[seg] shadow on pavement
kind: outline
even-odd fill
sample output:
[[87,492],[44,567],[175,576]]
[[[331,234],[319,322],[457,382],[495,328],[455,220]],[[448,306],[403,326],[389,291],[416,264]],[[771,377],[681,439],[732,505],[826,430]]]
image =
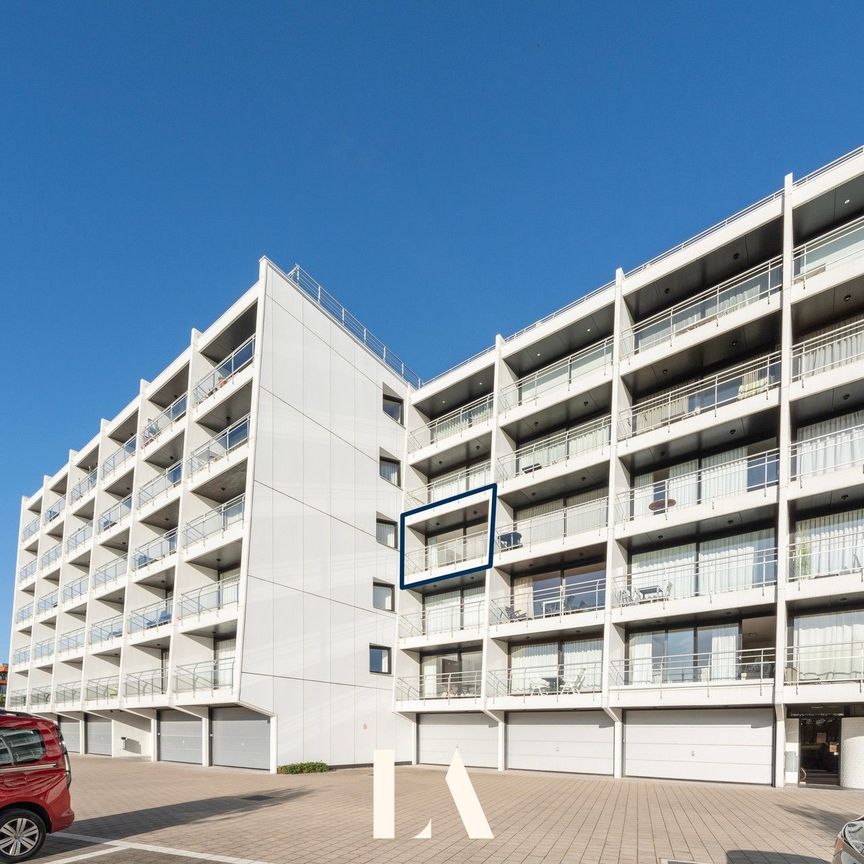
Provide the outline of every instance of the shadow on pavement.
[[727,864],[823,864],[831,859],[831,850],[826,851],[826,856],[823,858],[770,851],[750,849],[727,850]]

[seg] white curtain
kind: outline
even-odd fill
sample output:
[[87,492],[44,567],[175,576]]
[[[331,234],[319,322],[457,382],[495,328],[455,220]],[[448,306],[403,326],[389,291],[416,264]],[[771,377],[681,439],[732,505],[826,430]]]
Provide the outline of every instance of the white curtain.
[[707,628],[711,633],[710,680],[714,681],[721,680],[731,680],[737,678],[737,653],[739,629],[737,625],[725,625],[716,627]]
[[795,553],[793,557],[791,577],[795,579],[807,578],[861,571],[864,566],[864,509],[859,509],[797,521],[795,528]]
[[563,643],[563,658],[562,681],[564,685],[571,683],[577,684],[582,691],[600,690],[601,686],[602,672],[602,639],[567,641]]
[[746,447],[738,447],[731,450],[705,457],[702,461],[702,500],[706,501],[730,496],[747,491],[748,464]]
[[830,680],[834,678],[864,678],[864,609],[851,611],[824,613],[796,617],[793,623],[793,670],[799,680]]
[[631,561],[631,590],[638,600],[640,596],[640,588],[660,587],[666,596],[672,598],[683,598],[693,596],[696,591],[696,543],[661,549],[633,554]]
[[864,228],[859,228],[843,233],[807,251],[805,256],[795,262],[800,266],[795,275],[806,272],[820,266],[830,266],[837,261],[864,252]]
[[463,594],[463,619],[462,624],[464,629],[477,629],[482,626],[483,618],[483,610],[485,595],[485,588],[482,584],[464,589]]
[[511,694],[520,694],[529,692],[533,683],[540,686],[548,685],[544,678],[558,678],[558,642],[512,646],[510,653]]
[[533,576],[521,576],[513,579],[513,608],[516,613],[523,613],[528,617],[533,617]]
[[[833,368],[859,359],[864,353],[864,315],[858,315],[807,334],[802,341],[806,341],[821,336],[827,337],[833,334],[834,338],[821,339],[814,345],[806,348],[803,354],[797,356],[793,374],[800,375],[811,374]],[[858,327],[850,326],[854,324],[862,324]]]
[[568,431],[567,436],[567,457],[569,458],[579,454],[604,447],[609,443],[610,431],[610,426],[607,422],[599,425],[592,422]]
[[700,547],[699,562],[699,594],[708,594],[748,588],[772,583],[776,580],[775,557],[775,536],[772,528],[704,542]]
[[648,684],[653,683],[652,643],[654,633],[638,633],[630,635],[628,642],[629,676],[626,683],[633,684]]
[[437,696],[439,692],[439,683],[438,674],[439,666],[437,657],[432,656],[423,658],[421,662],[421,695],[426,698],[431,698]]
[[461,602],[461,594],[458,589],[437,594],[424,596],[424,610],[426,629],[427,634],[459,631],[461,622],[460,606]]
[[862,410],[825,420],[802,427],[797,434],[797,457],[796,472],[797,476],[807,476],[864,462],[864,420],[864,410]]
[[[653,503],[663,501],[668,502],[663,506],[678,508],[698,503],[698,476],[699,460],[695,459],[672,466],[668,469],[642,473],[634,477],[633,504],[633,518],[645,516],[653,512],[650,508]],[[658,512],[663,512],[662,506]],[[669,504],[673,500],[675,504]]]

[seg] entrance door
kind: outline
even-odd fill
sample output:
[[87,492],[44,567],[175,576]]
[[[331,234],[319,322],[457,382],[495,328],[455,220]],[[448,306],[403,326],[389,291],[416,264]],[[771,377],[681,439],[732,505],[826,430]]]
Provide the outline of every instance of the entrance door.
[[840,740],[841,718],[836,716],[815,716],[800,718],[799,733],[799,781],[808,785],[839,785],[840,771]]

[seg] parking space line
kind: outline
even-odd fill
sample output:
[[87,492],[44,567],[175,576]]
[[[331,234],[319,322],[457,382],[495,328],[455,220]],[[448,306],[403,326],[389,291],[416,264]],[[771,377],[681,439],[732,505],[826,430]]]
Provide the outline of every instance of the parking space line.
[[65,858],[52,860],[49,864],[70,864],[78,861],[89,860],[98,856],[115,853],[123,850],[117,847],[113,847],[108,849],[94,851]]
[[[153,845],[113,840],[68,832],[65,831],[54,835],[55,840],[65,837],[70,839],[97,845],[106,845],[119,849],[145,851],[178,857],[191,858],[221,864],[268,864],[258,860],[191,851]],[[106,854],[114,849],[98,853],[91,853],[91,857],[97,854]],[[77,859],[65,859],[70,861]],[[83,858],[87,856],[79,856]]]

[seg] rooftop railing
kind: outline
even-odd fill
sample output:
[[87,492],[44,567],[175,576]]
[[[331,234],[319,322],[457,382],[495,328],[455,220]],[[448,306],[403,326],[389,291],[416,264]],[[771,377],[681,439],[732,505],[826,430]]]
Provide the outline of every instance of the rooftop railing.
[[777,584],[777,550],[773,548],[716,555],[684,563],[667,562],[653,567],[628,567],[626,575],[615,578],[614,606],[621,607],[696,597],[707,597],[755,588],[765,588]]
[[36,575],[38,568],[38,563],[37,559],[34,559],[27,564],[21,567],[18,572],[18,580],[19,585],[27,582]]
[[798,480],[815,475],[850,468],[856,468],[864,462],[864,425],[843,429],[838,429],[822,435],[793,443],[791,447],[791,479]]
[[403,638],[430,635],[448,635],[471,629],[480,629],[483,625],[483,616],[482,612],[485,600],[482,597],[445,606],[437,606],[400,615],[399,624],[399,635]]
[[54,653],[54,638],[50,639],[46,639],[34,644],[33,649],[33,657],[34,661],[37,661],[52,657]]
[[489,483],[491,478],[491,463],[487,461],[480,464],[450,472],[437,478],[431,482],[407,493],[407,497],[412,504],[423,505],[471,490]]
[[26,646],[16,650],[12,654],[12,664],[18,666],[28,664],[30,660],[30,648]]
[[255,350],[255,335],[253,334],[198,382],[193,389],[193,403],[197,405],[221,388],[235,375],[253,362]]
[[98,480],[98,469],[93,469],[81,480],[72,487],[69,494],[69,500],[70,504],[74,504],[79,500],[84,497],[95,488]]
[[132,435],[111,454],[104,462],[102,466],[102,478],[106,477],[113,473],[124,465],[135,456],[137,445],[137,435]]
[[665,427],[684,419],[706,413],[728,404],[770,391],[780,385],[780,353],[776,352],[739,365],[707,378],[668,390],[638,402],[634,406],[619,413],[619,437],[626,439],[644,432]]
[[172,622],[172,599],[166,599],[128,612],[127,633],[132,634],[155,629]]
[[36,516],[23,527],[21,535],[22,541],[26,541],[40,530],[40,517]]
[[90,625],[88,633],[88,641],[91,646],[100,644],[114,640],[122,637],[124,624],[123,615],[119,615]]
[[128,562],[126,556],[117,556],[106,563],[98,567],[93,574],[93,585],[95,591],[105,586],[116,582],[126,575],[128,567]]
[[775,673],[775,652],[773,648],[757,648],[726,651],[691,653],[625,659],[611,662],[611,683],[613,687],[649,687],[688,684],[708,685],[735,682],[759,683],[772,680]]
[[36,602],[36,616],[41,615],[54,610],[58,607],[59,599],[59,590],[54,590],[38,598]]
[[447,568],[463,562],[488,556],[489,544],[488,532],[485,528],[479,531],[472,532],[457,538],[430,545],[414,551],[406,553],[404,557],[406,570],[410,573],[430,571]]
[[563,546],[568,538],[587,532],[605,533],[608,520],[608,498],[604,496],[594,500],[566,507],[547,513],[506,523],[497,528],[496,546],[499,552],[507,552],[519,549],[529,551],[538,546],[557,543]]
[[782,258],[779,257],[724,282],[636,324],[621,334],[621,350],[623,358],[630,357],[661,344],[669,343],[676,337],[779,292],[782,287]]
[[190,475],[193,477],[198,473],[226,456],[244,444],[249,440],[249,415],[247,414],[213,437],[203,445],[191,453],[189,457],[189,463]]
[[792,380],[796,381],[852,363],[860,363],[864,355],[864,318],[841,326],[829,332],[805,340],[792,347]]
[[578,656],[560,664],[541,664],[520,668],[511,668],[507,670],[493,670],[489,672],[489,698],[508,696],[557,696],[599,692],[602,688],[602,661],[590,660],[580,660]]
[[132,497],[130,494],[101,513],[97,519],[98,533],[101,534],[111,529],[119,524],[131,513],[132,507]]
[[229,689],[233,688],[234,664],[233,656],[216,660],[200,662],[193,664],[178,666],[175,671],[175,691],[180,692],[205,695],[215,690],[224,689]]
[[559,586],[526,591],[524,596],[518,592],[493,598],[490,602],[490,620],[493,625],[554,618],[604,608],[606,588],[605,580],[590,580],[575,584],[563,584]]
[[414,388],[420,387],[421,381],[418,375],[412,370],[390,349],[374,335],[312,277],[297,264],[286,276],[338,324],[382,361],[393,371]]
[[119,676],[104,676],[96,678],[90,679],[86,682],[85,696],[85,700],[89,702],[115,700],[119,695]]
[[184,393],[154,418],[146,422],[141,434],[142,443],[144,447],[157,440],[164,431],[172,427],[176,421],[184,417],[187,411],[187,395]]
[[16,624],[23,623],[32,619],[34,610],[34,603],[30,602],[16,611],[15,616],[15,620]]
[[245,510],[245,494],[241,494],[216,508],[189,522],[184,527],[184,537],[187,545],[201,541],[216,535],[224,534],[231,527],[238,524],[242,524]]
[[134,552],[132,556],[131,566],[133,571],[137,571],[153,563],[163,560],[177,551],[177,529],[174,528],[138,547]]
[[72,603],[80,598],[86,597],[89,586],[89,577],[85,575],[68,584],[62,585],[60,598],[61,606]]
[[585,453],[605,450],[610,444],[611,421],[609,417],[602,417],[574,427],[536,440],[517,449],[513,453],[498,459],[498,472],[500,480],[508,480],[520,475],[532,475],[544,468],[557,465],[562,467]]
[[58,655],[68,653],[76,652],[84,648],[86,640],[86,628],[82,627],[59,635],[56,650]]
[[73,552],[86,543],[93,537],[93,527],[92,523],[86,523],[70,535],[66,541],[66,553]]
[[864,216],[797,247],[793,254],[793,276],[796,281],[822,272],[846,261],[864,254]]
[[205,586],[194,591],[183,594],[180,601],[179,610],[179,619],[184,622],[191,618],[198,617],[210,612],[237,607],[239,602],[239,577],[231,577],[214,584]]
[[167,693],[168,677],[168,671],[164,669],[152,669],[143,671],[127,673],[124,678],[124,695],[128,698],[145,698]]
[[138,506],[142,507],[169,489],[175,488],[181,483],[183,476],[183,465],[181,461],[169,466],[160,474],[143,485],[139,491],[138,500]]
[[619,494],[617,501],[618,522],[626,522],[641,518],[673,513],[682,509],[754,491],[767,489],[777,485],[779,473],[779,450],[773,449],[761,453],[730,460],[721,464],[706,466],[685,474],[655,481]]
[[396,682],[396,700],[471,698],[480,697],[482,689],[482,670],[473,670],[444,673],[432,673],[416,676],[398,678]]
[[437,418],[409,433],[409,449],[416,450],[465,432],[473,427],[480,425],[490,420],[492,416],[493,400],[493,395],[489,394]]
[[864,147],[859,147],[812,172],[799,179],[794,181],[794,187],[802,186],[814,179],[832,170],[836,167],[861,155],[864,154]]
[[63,544],[62,541],[54,545],[41,556],[40,561],[40,569],[47,568],[59,560],[63,551]]
[[536,405],[539,400],[548,394],[570,390],[578,391],[583,388],[582,378],[594,371],[611,369],[614,337],[609,337],[601,342],[591,345],[549,365],[529,374],[501,390],[501,410],[505,412],[514,408],[525,405]]
[[864,681],[864,642],[856,641],[847,641],[825,644],[787,647],[786,656],[785,683],[795,685],[811,683],[815,684],[839,681]]
[[789,580],[794,581],[843,575],[854,575],[864,579],[864,529],[853,530],[823,537],[794,539],[789,548]]
[[81,683],[67,683],[56,685],[54,692],[54,700],[55,704],[68,704],[81,702]]
[[51,505],[46,510],[43,515],[43,524],[47,525],[57,520],[64,510],[66,505],[66,500],[65,496],[61,496]]

